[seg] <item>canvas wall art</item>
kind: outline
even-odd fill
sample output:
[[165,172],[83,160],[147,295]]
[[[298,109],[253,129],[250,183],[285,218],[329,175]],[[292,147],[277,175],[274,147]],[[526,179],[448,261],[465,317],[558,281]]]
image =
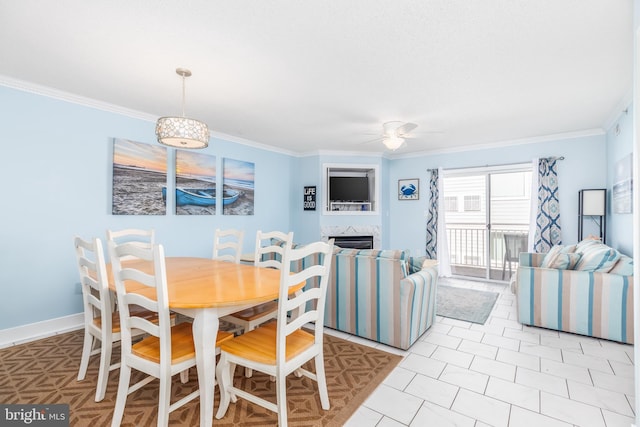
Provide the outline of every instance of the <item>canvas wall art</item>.
[[215,215],[216,211],[216,157],[209,155],[183,150],[176,150],[175,198],[176,214],[183,215]]
[[613,213],[621,214],[628,213],[632,213],[633,195],[632,193],[633,189],[633,167],[632,152],[617,162],[615,172],[614,182],[612,192],[612,197]]
[[162,190],[167,184],[167,149],[164,147],[136,142],[123,139],[114,139],[113,154],[112,215],[166,215],[166,203],[162,195]]
[[223,159],[223,215],[254,215],[254,210],[255,167],[255,163],[227,158]]

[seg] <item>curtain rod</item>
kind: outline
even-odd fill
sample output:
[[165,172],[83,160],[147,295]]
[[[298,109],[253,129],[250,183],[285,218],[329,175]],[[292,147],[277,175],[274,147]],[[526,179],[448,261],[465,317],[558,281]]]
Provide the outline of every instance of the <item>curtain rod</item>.
[[[487,165],[471,166],[465,167],[443,168],[444,171],[449,170],[459,170],[470,169],[483,168],[496,167],[513,166],[525,164],[529,162],[521,162],[517,163],[501,164]],[[565,159],[564,155],[559,157],[549,157],[549,159],[558,160],[563,160]],[[428,168],[427,171],[437,170],[439,168]]]

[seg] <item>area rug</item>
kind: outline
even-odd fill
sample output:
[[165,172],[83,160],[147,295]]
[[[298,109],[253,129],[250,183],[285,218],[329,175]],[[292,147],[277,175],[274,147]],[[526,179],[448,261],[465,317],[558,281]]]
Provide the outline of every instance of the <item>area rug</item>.
[[437,286],[436,313],[439,316],[481,324],[484,324],[489,316],[497,299],[499,294],[495,292],[483,291],[465,288],[446,286]]
[[[4,404],[69,404],[70,426],[103,426],[110,425],[116,397],[119,369],[110,373],[106,397],[102,402],[94,402],[99,357],[92,357],[85,381],[76,381],[83,343],[83,331],[75,331],[0,350],[0,402]],[[322,411],[315,382],[305,378],[289,377],[287,385],[289,426],[342,426],[398,363],[402,357],[325,334],[324,346],[326,375],[331,408],[327,411]],[[128,397],[122,426],[155,426],[158,397],[158,382],[154,381]],[[237,404],[231,404],[225,418],[214,420],[214,426],[277,426],[277,414],[240,399]],[[243,387],[275,402],[275,384],[266,376],[254,371],[253,378],[245,378],[242,369],[236,369],[236,384],[241,381]],[[170,414],[170,425],[195,426],[199,424],[199,404],[197,399]],[[172,402],[198,387],[196,369],[191,369],[189,383],[181,384],[177,375],[172,384]],[[219,394],[216,387],[214,408],[218,408]],[[142,378],[138,373],[133,375],[132,381]],[[115,347],[114,358],[119,354],[119,347]]]

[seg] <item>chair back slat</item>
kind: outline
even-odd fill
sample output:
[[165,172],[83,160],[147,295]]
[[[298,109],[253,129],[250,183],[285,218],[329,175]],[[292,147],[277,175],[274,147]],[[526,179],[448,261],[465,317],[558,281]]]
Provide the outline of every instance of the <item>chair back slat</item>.
[[[155,229],[140,229],[130,228],[116,231],[111,230],[107,230],[107,241],[112,241],[119,245],[125,243],[132,243],[137,246],[149,249],[155,244]],[[134,259],[135,257],[133,256],[129,256],[121,260]]]
[[256,237],[255,259],[254,264],[260,267],[267,267],[279,269],[282,269],[283,256],[287,248],[291,246],[293,241],[293,232],[285,233],[277,231],[265,232],[258,230]]
[[212,259],[227,261],[238,264],[240,261],[244,236],[244,230],[228,229],[226,230],[216,229],[214,235],[213,254]]

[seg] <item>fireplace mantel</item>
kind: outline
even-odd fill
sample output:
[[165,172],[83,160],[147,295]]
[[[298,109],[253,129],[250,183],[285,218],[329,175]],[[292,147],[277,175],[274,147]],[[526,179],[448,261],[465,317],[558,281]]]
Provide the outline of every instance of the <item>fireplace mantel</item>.
[[381,249],[381,232],[379,226],[371,225],[364,225],[362,226],[321,226],[321,239],[325,242],[331,236],[373,236],[373,245],[374,249]]

